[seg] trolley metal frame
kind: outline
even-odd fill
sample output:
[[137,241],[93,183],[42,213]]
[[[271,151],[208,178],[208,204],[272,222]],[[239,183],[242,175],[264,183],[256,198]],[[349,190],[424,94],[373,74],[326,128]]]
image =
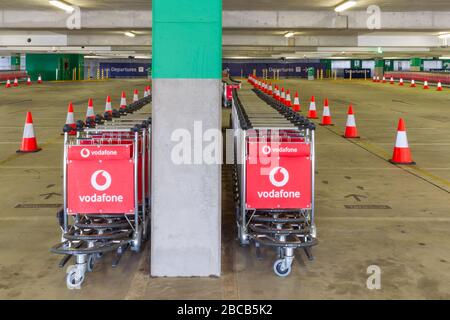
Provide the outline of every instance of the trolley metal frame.
[[[82,122],[77,123],[77,136],[70,136],[71,127],[64,126],[63,182],[63,194],[64,198],[63,209],[56,214],[62,230],[61,242],[51,248],[51,252],[64,255],[58,266],[63,268],[73,256],[77,263],[67,268],[66,284],[69,289],[80,289],[85,279],[86,272],[92,272],[95,264],[106,253],[116,251],[116,256],[112,263],[113,267],[117,266],[124,252],[129,248],[133,251],[139,252],[144,241],[148,240],[150,229],[150,207],[151,184],[149,175],[151,171],[151,118],[143,113],[133,119],[119,118],[115,119],[111,117],[105,118],[106,122],[98,121],[95,127],[85,127]],[[132,213],[128,212],[110,214],[88,213],[68,213],[68,162],[69,146],[85,146],[118,146],[129,145],[132,149],[131,157],[133,165],[133,196],[134,208]],[[138,110],[151,101],[151,95],[135,103],[134,111]],[[72,224],[68,221],[73,217]]]
[[[308,120],[294,112],[290,108],[286,109],[277,101],[258,90],[253,91],[272,108],[267,110],[261,107],[261,111],[247,110],[242,104],[236,90],[233,90],[232,123],[234,131],[234,145],[235,169],[234,174],[235,184],[236,220],[238,232],[238,238],[241,245],[245,246],[254,243],[258,257],[260,257],[260,246],[276,247],[278,257],[273,266],[274,272],[279,276],[286,276],[290,274],[294,257],[294,249],[303,248],[309,260],[313,259],[311,247],[318,244],[315,222],[314,193],[315,151],[315,126]],[[248,151],[249,132],[267,132],[272,131],[281,132],[289,130],[304,138],[305,143],[310,144],[311,170],[311,208],[286,209],[278,208],[256,209],[248,208],[246,196],[247,180],[246,162],[249,156]]]

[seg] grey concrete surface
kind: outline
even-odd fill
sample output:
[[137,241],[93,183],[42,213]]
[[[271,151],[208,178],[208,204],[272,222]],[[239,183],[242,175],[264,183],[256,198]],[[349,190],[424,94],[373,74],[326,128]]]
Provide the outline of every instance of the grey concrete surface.
[[[154,90],[152,117],[153,147],[152,162],[152,196],[151,271],[152,276],[220,276],[221,258],[220,252],[221,242],[221,194],[220,163],[212,164],[205,163],[202,153],[208,142],[203,140],[205,131],[212,129],[219,133],[221,128],[220,93],[221,80],[191,79],[153,79]],[[187,143],[189,154],[183,163],[176,163],[172,156],[174,151],[183,141]],[[186,135],[174,136],[178,130],[183,130]],[[217,151],[221,152],[221,142]],[[187,150],[180,152],[186,154]]]
[[[59,240],[60,234],[53,209],[14,209],[19,203],[59,203],[63,200],[56,195],[47,200],[41,194],[61,191],[61,170],[62,142],[59,132],[65,117],[68,99],[74,99],[78,118],[84,114],[88,95],[94,95],[95,107],[102,106],[105,94],[114,92],[113,102],[117,106],[121,88],[143,87],[145,81],[122,81],[118,82],[45,84],[41,87],[0,89],[0,176],[0,299],[214,299],[231,298],[250,299],[450,299],[450,240],[450,198],[446,186],[450,177],[450,161],[449,92],[437,92],[356,81],[309,81],[288,80],[281,83],[300,92],[303,112],[311,95],[316,95],[318,111],[321,116],[323,98],[329,98],[331,113],[336,126],[330,129],[319,127],[317,131],[317,173],[316,200],[319,246],[314,249],[315,261],[310,262],[298,251],[291,276],[282,280],[272,273],[272,264],[276,254],[270,250],[263,250],[263,260],[257,260],[253,248],[239,246],[236,238],[232,198],[231,167],[224,166],[222,172],[222,276],[218,278],[150,278],[149,250],[144,248],[143,255],[127,252],[117,269],[111,268],[108,257],[96,266],[95,271],[89,275],[81,291],[68,291],[65,286],[64,271],[56,268],[60,257],[50,254],[48,249]],[[391,165],[383,157],[392,153],[398,116],[405,117],[413,157],[417,164],[416,170]],[[38,142],[45,148],[39,154],[15,155],[20,142],[26,112],[30,107],[33,112]],[[355,143],[345,140],[336,133],[343,133],[347,107],[350,102],[354,104],[357,124],[363,139]],[[377,265],[382,269],[381,290],[366,289],[368,265]],[[346,209],[345,205],[387,205],[392,209]],[[228,125],[229,111],[223,110],[223,126]],[[367,196],[358,203],[350,194]]]

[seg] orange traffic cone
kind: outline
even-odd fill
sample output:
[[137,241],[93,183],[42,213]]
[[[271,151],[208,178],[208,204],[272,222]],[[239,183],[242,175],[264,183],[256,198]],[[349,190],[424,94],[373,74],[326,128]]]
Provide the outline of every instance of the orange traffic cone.
[[32,116],[31,112],[27,112],[26,120],[25,125],[22,142],[21,146],[17,153],[28,153],[37,152],[41,150],[42,149],[38,147],[37,142],[34,131],[33,124]]
[[134,90],[133,101],[133,102],[137,102],[139,100],[138,91],[139,90]]
[[273,84],[269,83],[268,90],[267,94],[271,96],[273,94],[273,90],[272,85]]
[[281,103],[285,104],[285,98],[286,98],[285,94],[284,87],[282,87],[281,92],[280,99]]
[[318,119],[316,108],[315,99],[314,95],[313,97],[312,95],[310,105],[307,117],[309,119]]
[[322,122],[320,125],[323,126],[333,126],[333,125],[330,112],[329,107],[328,99],[325,99],[323,111]]
[[356,124],[355,118],[352,105],[350,105],[348,111],[348,115],[344,137],[347,138],[359,138],[357,129]]
[[113,112],[112,110],[112,106],[111,97],[109,96],[107,96],[105,106],[105,113],[109,113],[111,116]]
[[44,81],[42,81],[42,76],[39,74],[37,83],[40,84]]
[[382,81],[382,83],[386,83],[387,82],[385,76],[383,76]]
[[32,83],[30,77],[28,77],[27,80],[27,85],[31,85]]
[[8,78],[5,86],[5,88],[10,88],[11,86],[11,82]]
[[76,124],[74,118],[74,113],[73,106],[72,102],[70,102],[68,108],[68,112],[66,120],[66,125],[68,125],[75,130],[69,132],[67,133],[70,135],[76,135],[76,131],[75,131],[76,128]]
[[93,101],[91,97],[88,102],[88,107],[86,115],[86,122],[88,122],[88,120],[94,120],[95,122],[95,114],[93,106]]
[[378,75],[376,78],[376,82],[379,83],[380,82],[380,78]]
[[415,81],[413,78],[411,81],[410,87],[416,87]]
[[398,126],[398,131],[392,159],[388,161],[394,164],[412,165],[416,163],[412,160],[411,153],[409,146],[406,132],[406,128],[404,120],[400,118]]
[[286,94],[285,105],[285,106],[290,107],[292,107],[290,92],[290,90],[287,90]]
[[372,82],[376,82],[376,76],[373,76]]
[[423,89],[429,89],[428,81],[425,80],[424,83]]
[[399,82],[399,86],[403,86],[404,84],[403,78],[400,78]]
[[390,79],[390,84],[394,84],[394,79],[392,76]]
[[16,79],[15,77],[13,85],[14,87],[18,87],[19,85],[17,77]]
[[274,88],[272,96],[274,99],[277,99],[277,92],[278,88],[276,84],[274,87]]
[[439,80],[437,87],[437,91],[443,91],[442,84]]
[[126,109],[127,105],[126,96],[125,92],[123,90],[121,97],[120,105],[120,109]]
[[293,111],[298,112],[302,111],[301,110],[301,106],[300,104],[298,92],[296,92],[294,99],[293,107]]

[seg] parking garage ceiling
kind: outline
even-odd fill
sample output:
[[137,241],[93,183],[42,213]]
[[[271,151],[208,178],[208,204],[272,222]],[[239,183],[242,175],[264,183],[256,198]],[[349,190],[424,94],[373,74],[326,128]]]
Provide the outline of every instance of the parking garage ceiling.
[[[343,2],[342,0],[244,0],[223,0],[223,10],[266,10],[270,11],[285,10],[331,10],[337,5]],[[374,4],[378,5],[388,11],[439,11],[449,7],[449,0],[437,0],[433,1],[415,0],[359,0],[354,10],[365,10],[369,5]],[[73,4],[87,9],[100,10],[150,10],[152,0],[134,0],[130,1],[118,0],[67,0]],[[14,0],[1,5],[3,9],[15,9],[28,10],[32,9],[47,10],[55,10],[48,4],[48,0]]]
[[[293,58],[352,57],[367,58],[420,55],[424,57],[450,55],[447,41],[438,37],[441,33],[450,32],[450,2],[446,0],[359,0],[352,9],[340,14],[334,13],[334,7],[344,1],[338,0],[223,0],[223,22],[224,28],[223,45],[225,58],[250,57],[272,58],[284,56]],[[66,2],[81,7],[81,30],[68,30],[66,26],[67,14],[49,5],[48,0],[14,0],[1,5],[0,14],[0,45],[0,53],[33,51],[48,52],[68,51],[103,56],[132,56],[151,57],[151,0],[124,1],[120,0],[67,0]],[[381,11],[381,30],[369,30],[366,25],[368,15],[366,11],[370,5],[378,5]],[[137,37],[131,38],[124,36],[125,31],[133,31]],[[283,36],[288,32],[294,32],[293,36],[289,39]]]

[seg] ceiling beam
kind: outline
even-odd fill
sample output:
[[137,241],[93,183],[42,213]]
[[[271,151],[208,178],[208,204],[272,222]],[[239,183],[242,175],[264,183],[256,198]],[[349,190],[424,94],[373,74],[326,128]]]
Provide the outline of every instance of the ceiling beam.
[[[370,16],[364,11],[350,11],[343,15],[338,14],[333,11],[223,11],[223,27],[233,29],[276,29],[285,30],[318,29],[367,30],[366,22]],[[151,17],[151,11],[131,10],[120,11],[114,10],[93,10],[81,9],[81,29],[107,29],[111,30],[126,29],[151,29],[152,24]],[[450,11],[442,11],[438,12],[430,11],[428,12],[381,12],[381,30],[429,30],[444,31],[450,29]],[[66,29],[66,22],[70,15],[61,11],[23,10],[0,10],[0,29]]]

